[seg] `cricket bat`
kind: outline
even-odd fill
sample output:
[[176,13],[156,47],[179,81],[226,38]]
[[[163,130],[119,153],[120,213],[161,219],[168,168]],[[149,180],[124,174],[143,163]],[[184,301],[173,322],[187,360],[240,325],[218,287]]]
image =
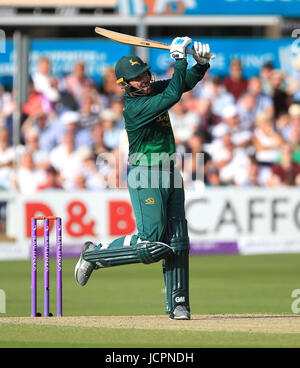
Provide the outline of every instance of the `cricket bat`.
[[[103,28],[97,27],[96,26],[95,31],[96,33],[117,42],[130,45],[137,46],[152,48],[168,50],[170,50],[170,44],[168,44],[156,41],[146,39],[121,33],[108,30]],[[187,49],[186,52],[191,55],[195,52],[191,49]],[[210,53],[209,57],[213,59],[217,56],[213,53]]]

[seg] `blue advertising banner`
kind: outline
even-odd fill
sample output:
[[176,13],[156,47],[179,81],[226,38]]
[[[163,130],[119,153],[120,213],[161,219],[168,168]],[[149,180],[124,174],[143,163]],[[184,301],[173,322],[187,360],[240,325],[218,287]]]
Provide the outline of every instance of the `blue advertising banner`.
[[[287,72],[291,70],[294,57],[300,52],[298,45],[298,39],[294,39],[290,38],[273,40],[259,39],[246,39],[242,38],[238,39],[198,38],[204,43],[209,43],[212,51],[216,53],[216,58],[211,61],[211,74],[222,76],[228,75],[230,60],[234,58],[238,58],[242,61],[244,76],[248,78],[258,74],[264,63],[271,61],[275,68],[279,68]],[[169,56],[169,53],[163,50],[151,49],[150,54],[150,58],[151,70],[158,74],[163,74],[172,62]],[[167,38],[157,38],[156,40],[162,42],[171,43],[173,39]],[[192,57],[189,55],[189,66],[195,63]]]
[[[73,67],[76,62],[80,60],[84,61],[86,65],[86,72],[87,76],[93,78],[97,84],[101,83],[103,73],[107,67],[114,65],[121,55],[125,55],[131,53],[131,47],[123,44],[117,44],[113,41],[84,39],[82,40],[59,40],[52,39],[48,40],[33,40],[30,45],[29,65],[30,75],[34,72],[37,66],[37,61],[42,57],[48,57],[51,62],[51,72],[54,76],[63,77],[72,72]],[[13,72],[13,63],[14,57],[12,41],[7,41],[6,49],[6,53],[0,55],[0,83],[11,85]]]
[[293,16],[300,15],[300,0],[216,0],[212,1],[200,0],[147,0],[142,1],[130,0],[118,0],[117,10],[123,15],[142,15],[142,14],[150,16],[155,15],[270,15]]
[[[101,83],[103,72],[109,66],[113,66],[118,59],[123,55],[131,53],[133,49],[129,46],[109,41],[89,40],[80,41],[76,40],[34,40],[31,42],[29,63],[30,67],[30,74],[34,72],[39,58],[46,55],[51,60],[52,68],[52,75],[59,77],[63,77],[71,72],[74,65],[77,60],[83,60],[86,64],[86,71],[88,76],[94,79],[97,84]],[[277,40],[233,38],[207,38],[203,39],[199,37],[201,41],[210,44],[212,51],[216,53],[216,59],[211,61],[211,74],[222,76],[229,74],[229,64],[231,59],[237,57],[242,60],[244,76],[248,78],[258,74],[261,68],[265,62],[270,61],[274,64],[275,68],[279,68],[289,73],[291,71],[293,61],[296,55],[300,53],[300,37],[296,38],[277,39]],[[11,41],[7,41],[6,50],[5,54],[0,54],[0,84],[7,86],[12,86],[13,64],[14,55],[13,50],[13,45]],[[151,71],[157,74],[163,74],[172,61],[169,56],[169,52],[164,50],[149,49],[149,62],[151,66]],[[168,38],[158,38],[157,40],[161,42],[171,43],[172,39]],[[192,57],[189,57],[189,63],[191,66],[194,62]]]
[[14,58],[13,51],[13,42],[11,41],[6,41],[5,48],[5,53],[0,53],[0,85],[9,86],[13,85],[12,84],[13,68],[13,56]]
[[187,14],[200,15],[204,14],[217,15],[266,15],[275,15],[294,16],[300,14],[300,0],[216,0],[212,1],[198,0],[199,1],[194,0],[190,1],[184,1],[186,4],[184,13]]

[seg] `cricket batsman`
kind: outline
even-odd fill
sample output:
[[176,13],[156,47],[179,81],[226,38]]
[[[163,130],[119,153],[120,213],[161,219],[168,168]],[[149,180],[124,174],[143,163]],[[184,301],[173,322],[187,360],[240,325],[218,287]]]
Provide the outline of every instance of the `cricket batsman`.
[[183,93],[192,89],[203,77],[210,66],[209,61],[210,48],[208,44],[194,42],[194,58],[197,63],[192,67],[187,69],[186,47],[193,41],[188,37],[176,37],[171,44],[170,55],[175,61],[174,73],[171,79],[163,81],[152,81],[150,66],[143,62],[139,57],[132,55],[122,57],[117,63],[115,69],[118,84],[125,90],[124,99],[124,115],[129,144],[129,164],[130,168],[127,181],[132,205],[136,219],[137,234],[124,236],[115,240],[109,244],[102,244],[96,245],[89,241],[84,244],[81,255],[75,269],[75,278],[77,283],[82,286],[86,284],[93,270],[108,267],[141,262],[147,264],[163,260],[163,273],[166,290],[165,303],[165,310],[171,319],[180,320],[190,319],[189,287],[189,241],[187,223],[185,216],[183,180],[179,171],[175,167],[175,145],[173,133],[169,117],[168,110],[179,101]]

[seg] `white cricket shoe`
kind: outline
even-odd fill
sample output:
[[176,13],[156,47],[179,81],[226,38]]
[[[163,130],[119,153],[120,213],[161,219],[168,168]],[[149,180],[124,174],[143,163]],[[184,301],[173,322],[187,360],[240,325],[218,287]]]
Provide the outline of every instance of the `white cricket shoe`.
[[83,286],[87,283],[92,272],[95,268],[95,266],[92,262],[86,261],[83,258],[83,253],[87,251],[92,251],[96,249],[96,245],[90,241],[86,241],[83,246],[80,257],[75,267],[75,279],[77,283],[81,286]]
[[173,312],[169,315],[169,319],[174,320],[190,320],[190,313],[186,308],[186,307],[182,305],[177,305],[179,306],[176,306]]

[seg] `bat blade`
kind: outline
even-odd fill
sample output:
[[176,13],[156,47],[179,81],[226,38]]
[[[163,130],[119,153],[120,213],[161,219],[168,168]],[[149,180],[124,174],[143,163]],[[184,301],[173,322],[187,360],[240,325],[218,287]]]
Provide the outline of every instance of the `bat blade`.
[[[152,48],[168,50],[170,50],[170,44],[168,44],[152,40],[145,39],[143,38],[125,34],[113,31],[108,30],[100,27],[96,27],[95,30],[96,33],[112,40],[116,42],[130,45],[137,46]],[[193,54],[193,50],[191,49],[187,49],[187,53],[189,54]],[[214,53],[210,53],[210,58],[215,58],[216,55]]]
[[170,49],[170,45],[156,41],[144,39],[144,38],[133,36],[117,32],[111,31],[103,28],[97,27],[96,26],[95,31],[95,32],[105,37],[117,42],[130,45],[145,47],[152,48],[156,48],[168,50]]

